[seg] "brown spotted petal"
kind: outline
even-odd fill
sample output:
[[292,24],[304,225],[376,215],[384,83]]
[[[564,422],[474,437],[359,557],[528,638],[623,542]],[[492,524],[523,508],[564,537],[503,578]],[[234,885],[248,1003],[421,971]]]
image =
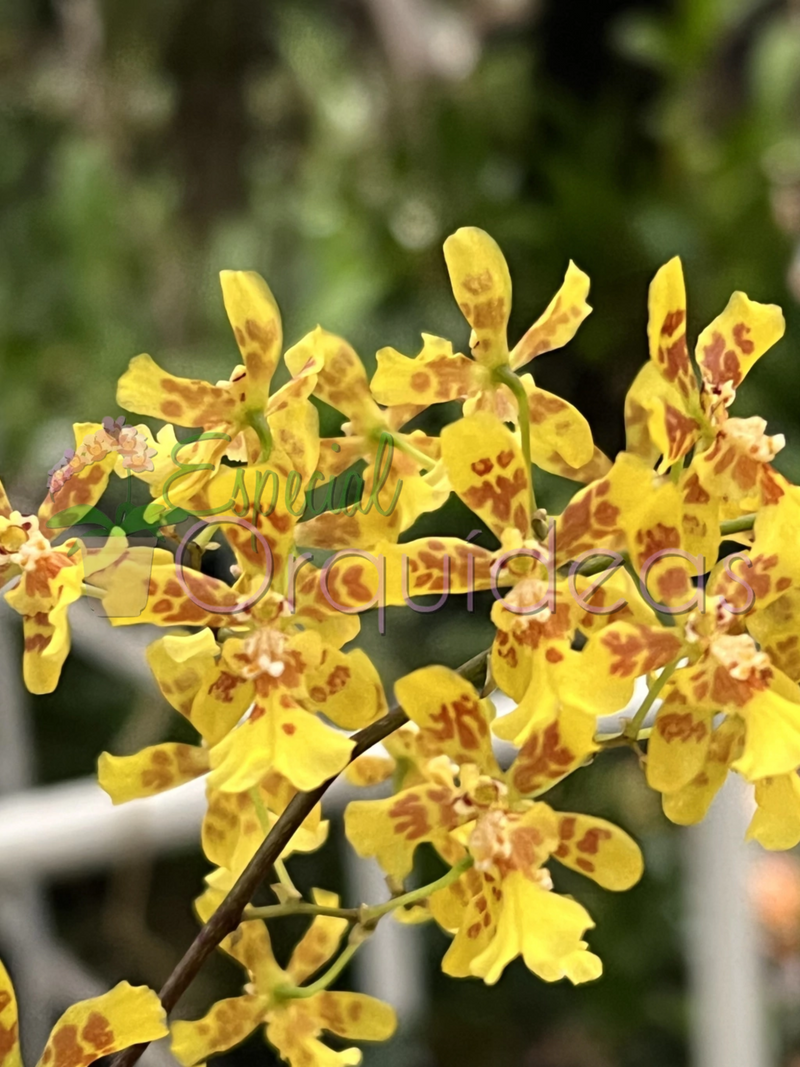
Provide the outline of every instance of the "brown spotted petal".
[[598,747],[594,740],[596,721],[593,716],[574,708],[565,706],[549,715],[534,718],[528,736],[506,774],[506,779],[511,789],[521,796],[538,796],[551,788],[559,781],[586,762],[589,757]]
[[744,615],[755,609],[763,609],[788,591],[800,585],[800,561],[797,553],[790,547],[794,542],[800,523],[800,489],[787,485],[787,490],[774,505],[762,508],[755,519],[753,543],[749,553],[738,553],[721,561],[713,571],[708,586],[709,596],[722,596],[737,614]]
[[178,1021],[172,1024],[172,1039],[171,1050],[174,1057],[186,1067],[203,1062],[210,1056],[226,1051],[243,1041],[265,1019],[268,1003],[266,996],[251,994],[218,1001],[202,1019],[195,1021]]
[[273,295],[265,281],[256,272],[223,270],[219,273],[225,308],[246,368],[246,384],[249,406],[262,410],[269,392],[269,386],[279,360],[282,344],[282,327],[279,311]]
[[686,406],[698,405],[698,386],[689,357],[686,339],[686,294],[681,261],[676,256],[657,272],[650,286],[648,305],[648,337],[651,360],[658,368],[663,378],[675,388]]
[[395,682],[395,693],[400,704],[410,719],[418,725],[426,741],[433,748],[457,764],[472,763],[486,773],[493,773],[498,769],[492,751],[490,724],[494,716],[494,708],[489,700],[482,700],[472,685],[455,672],[443,666],[432,666],[419,669]]
[[164,743],[146,748],[134,755],[118,757],[105,752],[100,755],[98,763],[98,783],[116,805],[141,797],[151,796],[176,787],[208,772],[209,768],[209,754],[207,749],[180,743]]
[[664,794],[662,798],[663,811],[669,820],[680,825],[694,825],[704,818],[713,799],[725,780],[731,763],[740,752],[744,734],[744,723],[737,715],[725,719],[713,730],[703,767],[689,783],[674,792]]
[[526,332],[511,352],[510,361],[512,367],[517,370],[539,355],[563,347],[573,338],[581,324],[592,310],[587,301],[590,285],[588,277],[571,259],[561,286],[542,315]]
[[144,986],[134,987],[122,981],[107,993],[99,997],[77,1003],[66,1011],[54,1026],[37,1067],[83,1067],[103,1057],[114,1054],[139,1043],[148,1043],[168,1035],[164,1010],[156,994]]
[[762,304],[751,300],[742,292],[734,292],[723,312],[702,331],[697,341],[696,358],[706,387],[722,394],[726,385],[737,388],[755,362],[784,335],[785,323],[781,309],[775,305]]
[[618,620],[592,636],[581,653],[581,666],[566,677],[563,683],[563,696],[572,703],[595,714],[610,714],[626,707],[633,696],[635,680],[663,667],[680,655],[683,646],[679,635],[672,629]]
[[377,352],[377,370],[371,382],[371,390],[376,400],[383,405],[408,405],[427,406],[431,404],[462,399],[489,385],[489,376],[486,369],[468,357],[454,352],[451,342],[428,334],[422,334],[423,347],[416,357],[410,359],[389,346]]
[[316,369],[317,380],[314,391],[315,395],[335,409],[343,413],[351,423],[355,434],[367,434],[375,428],[383,427],[383,416],[370,391],[369,383],[363,363],[358,355],[348,342],[318,326],[285,354],[285,361],[293,375],[297,376],[310,362]]
[[0,960],[0,1067],[22,1067],[19,1042],[18,1011],[14,989],[6,969]]
[[497,243],[485,231],[472,227],[463,227],[445,240],[444,253],[454,295],[463,314],[473,331],[471,347],[475,359],[489,367],[494,367],[508,362],[509,356],[506,335],[506,329],[511,307],[511,280],[505,259]]
[[165,371],[147,353],[132,358],[128,369],[118,381],[117,403],[128,411],[150,416],[181,426],[210,429],[232,425],[238,418],[243,392],[238,383],[211,384],[202,380],[177,377]]
[[[150,623],[160,626],[208,626],[217,628],[229,625],[232,615],[242,608],[244,603],[233,589],[221,580],[175,564],[156,561],[150,565],[149,557],[137,558],[132,556],[123,560],[108,576],[102,603],[111,623],[118,626]],[[142,607],[136,610],[141,599]]]
[[528,537],[530,529],[530,472],[526,468],[518,438],[497,417],[485,412],[479,412],[446,426],[441,435],[443,460],[453,489],[463,501],[489,528],[500,540],[507,529],[515,529],[523,539]]
[[[329,916],[317,916],[294,948],[287,967],[287,971],[295,985],[300,985],[331,959],[336,952],[342,937],[348,927],[348,919]],[[321,906],[338,908],[339,900],[338,894],[320,889],[313,889],[313,902]]]
[[643,861],[640,849],[629,835],[610,822],[593,816],[578,814],[559,814],[559,845],[553,854],[561,863],[591,878],[604,888],[616,891],[628,890],[639,881],[643,872]]
[[648,753],[646,766],[647,780],[651,788],[663,793],[674,792],[689,784],[702,770],[705,764],[712,731],[713,712],[707,708],[693,707],[684,693],[674,686],[667,691],[655,720],[648,744]]
[[308,696],[307,703],[310,710],[318,710],[339,726],[347,730],[359,729],[381,717],[387,711],[387,704],[379,674],[364,650],[358,649],[346,653],[327,645],[323,650],[321,663],[313,669],[306,672],[304,678]]
[[345,812],[345,833],[360,857],[374,857],[388,876],[403,879],[412,870],[415,850],[422,842],[431,842],[437,847],[446,847],[449,830],[455,827],[459,821],[453,806],[456,796],[455,789],[441,782],[424,781],[385,800],[355,801],[350,803]]

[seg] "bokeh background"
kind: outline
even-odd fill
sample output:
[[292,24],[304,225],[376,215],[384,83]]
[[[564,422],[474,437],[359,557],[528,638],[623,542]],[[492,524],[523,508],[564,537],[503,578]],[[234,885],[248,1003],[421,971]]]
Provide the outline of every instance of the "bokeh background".
[[[31,510],[43,496],[47,471],[71,442],[71,421],[116,415],[115,382],[132,355],[146,350],[173,371],[216,381],[238,361],[215,277],[221,268],[255,268],[269,280],[282,309],[289,344],[319,323],[351,340],[370,369],[383,344],[414,354],[422,329],[466,345],[467,331],[450,294],[441,251],[443,239],[461,224],[481,225],[501,242],[515,281],[511,336],[519,336],[550,300],[570,257],[591,275],[594,312],[568,348],[536,361],[537,383],[570,399],[590,418],[598,443],[612,456],[621,447],[624,392],[646,356],[646,289],[657,266],[679,252],[688,282],[690,335],[696,335],[737,289],[785,308],[788,335],[758,366],[736,400],[739,414],[761,413],[789,442],[776,465],[796,481],[800,472],[800,3],[790,0],[214,0],[1,0],[0,31],[0,470],[13,501]],[[616,818],[643,841],[649,870],[640,887],[620,898],[563,877],[599,921],[592,942],[606,962],[607,977],[589,988],[547,987],[515,965],[496,989],[436,977],[445,939],[432,929],[421,936],[415,974],[425,991],[401,1037],[386,1049],[367,1051],[367,1064],[563,1067],[689,1063],[692,988],[687,979],[686,854],[631,757],[609,758],[559,787],[553,803]],[[90,871],[50,872],[0,892],[0,951],[22,975],[27,948],[46,936],[66,969],[57,993],[27,969],[30,1039],[67,990],[127,977],[158,987],[196,931],[190,903],[208,866],[196,848],[156,854],[143,845]],[[0,745],[0,789],[7,792],[89,776],[100,748],[123,752],[184,733],[176,717],[120,662],[134,653],[91,630],[68,665],[58,693],[42,699],[4,692],[5,756]],[[797,969],[798,875],[790,857],[786,867],[759,875],[771,1063],[800,1063]],[[425,662],[459,663],[487,644],[487,613],[454,605],[431,616],[391,611],[385,636],[367,619],[362,638],[389,680]],[[335,829],[322,853],[294,864],[298,880],[348,888],[346,848]],[[219,958],[184,999],[186,1016],[237,990],[238,974]],[[224,1059],[231,1065],[274,1062],[258,1037]],[[467,533],[468,515],[453,502],[433,521],[439,531]],[[539,500],[556,510],[575,487],[546,478]],[[326,409],[323,426],[336,430],[336,414]]]

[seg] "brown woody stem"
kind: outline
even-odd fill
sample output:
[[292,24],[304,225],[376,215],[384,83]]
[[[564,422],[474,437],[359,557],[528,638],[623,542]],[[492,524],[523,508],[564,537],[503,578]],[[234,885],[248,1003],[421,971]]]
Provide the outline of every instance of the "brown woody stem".
[[[171,1012],[197,975],[208,958],[227,935],[233,932],[242,920],[243,913],[257,889],[267,876],[297,830],[323,796],[335,779],[331,778],[312,791],[295,794],[250,862],[215,913],[202,928],[159,992],[159,996],[166,1011]],[[394,706],[384,717],[355,734],[351,761],[397,730],[409,720],[400,706]],[[488,651],[484,650],[458,668],[458,673],[474,684],[480,685],[484,674]],[[128,1067],[138,1061],[148,1044],[138,1044],[118,1054],[111,1060],[112,1067]]]

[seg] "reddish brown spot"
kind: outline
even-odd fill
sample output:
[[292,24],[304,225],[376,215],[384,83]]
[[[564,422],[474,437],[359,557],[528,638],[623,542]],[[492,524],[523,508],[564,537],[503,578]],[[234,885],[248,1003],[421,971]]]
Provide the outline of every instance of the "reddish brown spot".
[[459,744],[467,751],[474,751],[480,747],[481,739],[488,735],[488,727],[480,709],[478,701],[467,693],[461,693],[460,698],[449,703],[442,703],[439,713],[431,715],[431,722],[437,724],[437,728],[429,727],[427,731],[432,737],[441,742],[452,740],[457,736]]
[[740,384],[742,377],[739,359],[735,351],[726,348],[725,338],[721,333],[715,331],[709,344],[704,346],[702,363],[709,379],[715,384],[719,384],[725,381],[730,381],[735,387]]
[[669,458],[674,460],[679,458],[687,452],[695,439],[700,426],[695,419],[682,413],[679,409],[672,405],[666,403],[664,412],[666,434],[669,442]]
[[656,718],[656,729],[668,744],[674,741],[685,742],[694,741],[699,744],[707,735],[708,729],[704,721],[695,720],[691,712],[682,713],[674,712],[662,713]]
[[676,655],[680,647],[680,641],[673,635],[662,630],[650,630],[643,625],[636,628],[636,632],[623,634],[613,631],[603,634],[600,638],[601,642],[610,652],[612,659],[609,673],[625,678],[644,674],[663,666]]
[[[16,1047],[18,1039],[16,1021],[9,1029],[0,1024],[0,1064],[4,1063],[11,1050]],[[0,1012],[4,1009],[10,1001],[9,997],[4,1003],[0,1003]],[[2,995],[8,998],[8,993]]]
[[248,337],[265,349],[272,344],[275,338],[275,327],[273,323],[262,324],[252,319],[247,319],[245,325],[245,329]]
[[733,332],[735,343],[743,354],[749,355],[753,353],[755,347],[753,341],[744,336],[750,332],[750,326],[743,322],[734,325]]
[[[472,509],[478,511],[487,505],[493,516],[505,524],[512,518],[512,502],[517,495],[527,492],[528,486],[525,470],[518,468],[514,471],[513,480],[501,475],[497,479],[495,485],[487,481],[478,486],[470,487],[464,494],[465,501]],[[527,533],[527,521],[518,527],[522,533]]]
[[83,1067],[86,1061],[84,1051],[77,1039],[77,1027],[73,1025],[66,1025],[55,1030],[52,1034],[47,1048],[52,1048],[53,1056],[53,1067]]
[[81,1039],[99,1050],[110,1047],[114,1040],[114,1032],[111,1030],[109,1020],[99,1012],[92,1012],[89,1017],[81,1033]]
[[684,495],[684,501],[688,504],[707,504],[710,500],[710,494],[701,486],[698,474],[694,473],[687,479]]
[[361,565],[353,565],[345,570],[342,576],[342,581],[352,599],[356,603],[363,603],[371,599],[371,594],[369,588],[361,581],[364,570]]
[[592,827],[586,831],[583,837],[575,846],[577,850],[585,854],[594,855],[598,853],[602,841],[611,839],[612,835],[611,831],[601,827]]
[[485,457],[471,464],[471,470],[480,477],[482,477],[490,473],[494,465],[491,459]]
[[682,324],[685,320],[685,311],[682,309],[677,309],[668,313],[664,320],[661,330],[662,335],[671,337]]
[[207,690],[208,694],[223,703],[229,703],[233,700],[233,696],[240,683],[240,679],[229,672],[222,670],[218,677]]
[[48,635],[38,634],[26,636],[24,642],[24,648],[26,652],[42,652],[48,647],[52,640],[52,634]]
[[575,755],[562,741],[558,722],[553,722],[542,731],[534,731],[522,747],[515,761],[513,769],[513,780],[515,788],[523,795],[535,792],[544,785],[562,778],[571,767],[575,759]]
[[537,391],[528,398],[528,403],[530,419],[533,424],[538,425],[567,408],[566,402],[555,396]]
[[429,833],[431,829],[425,807],[416,793],[410,793],[400,797],[388,812],[389,817],[395,821],[394,833],[405,836],[409,840],[416,840]]

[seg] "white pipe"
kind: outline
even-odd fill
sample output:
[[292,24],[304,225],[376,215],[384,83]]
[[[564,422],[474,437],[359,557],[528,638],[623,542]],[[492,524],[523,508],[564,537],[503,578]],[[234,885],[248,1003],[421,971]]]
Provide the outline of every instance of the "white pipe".
[[[40,874],[61,874],[109,867],[126,858],[160,854],[198,843],[200,825],[206,809],[204,778],[198,779],[164,793],[115,806],[92,777],[33,789],[0,798],[0,882]],[[340,778],[326,793],[325,804],[326,810],[341,810],[351,798],[375,796],[375,791],[358,790]]]
[[[92,777],[27,790],[0,798],[0,880],[14,879],[33,874],[60,874],[107,867],[129,857],[162,853],[196,843],[205,809],[204,782],[201,778],[171,791],[115,807]],[[326,811],[342,810],[350,799],[374,796],[376,791],[358,789],[339,777],[326,794],[324,804]],[[514,751],[511,745],[496,741],[495,750],[502,765],[509,763]],[[496,700],[499,714],[504,714],[516,705],[501,694]],[[601,721],[601,729],[610,729],[619,724],[616,716]]]
[[685,830],[685,885],[687,900],[687,956],[690,984],[692,1064],[696,1067],[772,1067],[775,1061],[768,1047],[762,992],[764,988],[755,919],[748,897],[748,878],[755,846],[746,844],[743,838],[752,814],[752,788],[737,776],[731,774],[703,823]]

